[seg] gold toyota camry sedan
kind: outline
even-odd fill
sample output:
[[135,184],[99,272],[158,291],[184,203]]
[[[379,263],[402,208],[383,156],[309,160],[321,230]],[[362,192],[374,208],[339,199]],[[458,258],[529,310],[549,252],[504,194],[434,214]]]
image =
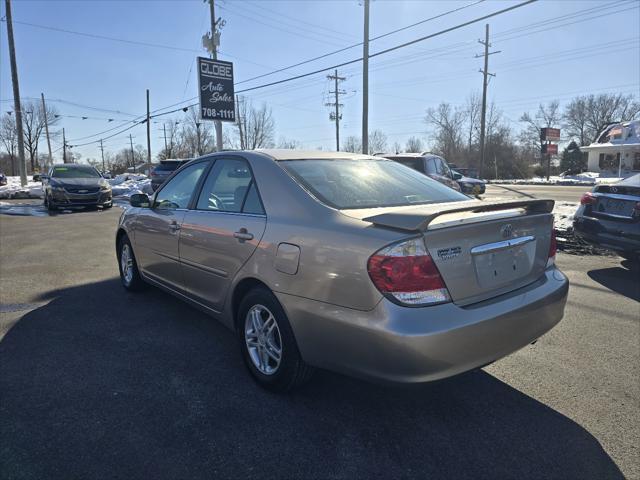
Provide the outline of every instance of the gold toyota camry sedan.
[[474,200],[405,166],[388,159],[341,152],[311,152],[292,150],[219,152],[193,160],[180,168],[151,196],[135,194],[120,219],[115,240],[122,284],[131,291],[149,284],[159,287],[213,315],[236,333],[247,368],[259,384],[274,391],[286,391],[306,381],[317,367],[373,380],[400,383],[429,382],[483,366],[536,341],[562,319],[568,291],[568,279],[555,267],[552,200],[494,202]]

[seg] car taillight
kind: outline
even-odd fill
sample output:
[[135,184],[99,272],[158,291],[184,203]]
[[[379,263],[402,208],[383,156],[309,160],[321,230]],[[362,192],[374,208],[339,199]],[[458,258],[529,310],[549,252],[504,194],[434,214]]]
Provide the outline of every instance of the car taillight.
[[423,240],[419,238],[406,241],[391,245],[380,250],[370,257],[367,266],[369,275],[375,285],[381,293],[391,296],[400,303],[411,305],[426,305],[450,301],[450,296],[447,288],[432,258],[426,250]]
[[547,267],[555,264],[555,259],[557,251],[557,243],[555,229],[553,224],[552,224],[550,240],[550,245],[548,255]]
[[580,200],[581,205],[592,205],[596,202],[596,197],[590,192],[585,192],[582,196]]

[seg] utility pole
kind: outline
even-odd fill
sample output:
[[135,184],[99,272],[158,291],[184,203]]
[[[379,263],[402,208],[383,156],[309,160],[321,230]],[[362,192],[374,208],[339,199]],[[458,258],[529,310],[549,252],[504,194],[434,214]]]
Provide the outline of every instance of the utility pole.
[[21,186],[27,186],[27,169],[25,159],[23,129],[21,105],[20,98],[18,77],[12,21],[11,5],[10,0],[5,0],[6,18],[11,70],[14,101],[14,106],[18,147],[18,155]]
[[335,95],[335,103],[325,103],[325,106],[331,106],[335,107],[335,112],[330,113],[330,119],[335,121],[336,131],[336,151],[340,151],[339,128],[339,124],[341,119],[341,115],[339,109],[344,105],[339,103],[339,95],[347,93],[343,90],[338,89],[338,82],[346,80],[346,77],[342,77],[338,76],[338,72],[336,68],[333,75],[329,75],[326,77],[330,80],[334,80],[334,91],[328,92]]
[[362,123],[362,154],[368,154],[368,81],[369,59],[369,0],[364,0],[364,28],[363,51],[363,100]]
[[[483,92],[482,99],[481,120],[480,143],[480,155],[479,178],[483,179],[483,168],[485,160],[485,142],[486,120],[487,89],[489,76],[494,76],[496,75],[488,72],[488,57],[492,54],[498,53],[501,51],[489,52],[490,43],[489,42],[489,24],[485,24],[485,41],[477,40],[480,44],[484,45],[484,69],[479,71],[483,74]],[[477,55],[474,57],[478,58],[483,55]]]
[[100,139],[100,145],[102,161],[102,173],[104,174],[106,171],[104,155],[103,141],[104,140]]
[[151,126],[150,117],[150,108],[149,93],[149,89],[146,89],[146,102],[147,108],[146,113],[147,135],[147,163],[150,164],[151,162],[151,143],[150,130]]
[[47,142],[48,150],[48,160],[49,166],[53,164],[52,154],[48,124],[48,119],[45,101],[43,92],[41,94],[42,106],[45,126],[45,130]]
[[132,136],[130,133],[130,147],[131,155],[132,159],[133,173],[136,173],[135,157],[134,152],[132,140]]
[[167,145],[166,128],[166,123],[163,123],[164,141],[165,151],[165,155],[167,154],[168,150]]
[[62,130],[63,134],[63,163],[67,164],[66,151],[66,142],[65,131],[64,126]]
[[243,134],[243,123],[241,115],[241,108],[240,104],[239,97],[240,96],[236,95],[236,110],[237,108],[236,122],[238,127],[238,131],[240,139],[240,146],[241,150],[245,150],[245,138]]
[[[209,0],[210,7],[211,27],[211,42],[212,40],[211,58],[215,60],[217,59],[217,50],[219,43],[219,36],[216,35],[216,26],[217,22],[215,18],[215,0]],[[216,151],[222,151],[223,147],[222,128],[222,122],[219,120],[215,120],[214,124],[216,135]]]

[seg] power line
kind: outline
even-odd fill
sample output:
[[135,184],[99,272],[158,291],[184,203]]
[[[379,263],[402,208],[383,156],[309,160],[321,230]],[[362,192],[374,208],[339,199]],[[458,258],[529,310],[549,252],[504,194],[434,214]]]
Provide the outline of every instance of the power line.
[[[237,85],[268,76],[319,60],[363,45],[363,42],[359,42],[322,55],[306,60],[263,74],[235,83]],[[416,26],[430,21],[470,7],[482,2],[486,0],[479,0],[475,2],[440,14],[403,27],[372,38],[369,41],[373,41]]]

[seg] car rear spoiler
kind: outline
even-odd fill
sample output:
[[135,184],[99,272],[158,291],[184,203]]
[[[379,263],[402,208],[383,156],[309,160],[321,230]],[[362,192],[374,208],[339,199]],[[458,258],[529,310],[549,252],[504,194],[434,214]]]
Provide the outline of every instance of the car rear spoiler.
[[440,204],[423,205],[418,212],[414,209],[385,213],[364,218],[363,220],[380,226],[409,231],[425,231],[433,220],[439,216],[462,212],[489,212],[512,209],[523,209],[529,214],[539,214],[552,212],[555,201],[548,199],[528,199],[530,200],[504,201],[496,201],[492,202],[482,201],[464,202],[465,206],[460,206],[460,202]]

